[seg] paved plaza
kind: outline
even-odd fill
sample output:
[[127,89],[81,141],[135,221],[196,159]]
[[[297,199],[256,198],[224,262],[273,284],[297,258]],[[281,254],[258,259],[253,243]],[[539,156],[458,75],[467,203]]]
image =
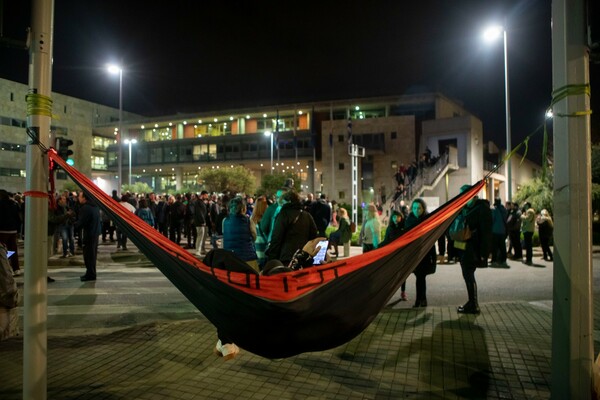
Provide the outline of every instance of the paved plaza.
[[[137,251],[116,253],[114,246],[101,246],[98,281],[82,283],[77,279],[83,271],[80,255],[68,260],[50,259],[49,274],[57,280],[48,287],[48,399],[481,399],[546,399],[550,397],[551,353],[551,263],[539,263],[534,268],[510,261],[510,269],[490,268],[478,271],[482,313],[478,316],[458,316],[454,307],[466,297],[458,265],[439,264],[437,273],[428,279],[429,308],[411,309],[412,303],[392,299],[389,305],[361,335],[344,345],[328,351],[303,354],[283,360],[268,360],[242,350],[235,360],[225,361],[212,354],[216,338],[216,329]],[[22,398],[22,337],[16,337],[0,343],[0,399],[18,399]],[[516,297],[505,289],[528,280],[539,282],[540,294]],[[414,293],[414,280],[408,280],[408,293]]]

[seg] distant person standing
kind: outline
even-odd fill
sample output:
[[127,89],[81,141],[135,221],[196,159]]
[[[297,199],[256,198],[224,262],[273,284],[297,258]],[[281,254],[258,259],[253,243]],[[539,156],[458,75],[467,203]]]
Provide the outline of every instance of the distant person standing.
[[532,265],[533,251],[532,249],[533,245],[533,236],[535,229],[535,210],[532,208],[530,203],[526,202],[524,205],[523,210],[521,217],[522,224],[521,229],[523,233],[524,243],[526,255],[526,259],[525,264]]
[[137,216],[152,227],[154,227],[155,223],[154,216],[151,210],[148,205],[148,200],[144,198],[143,198],[139,200],[139,208],[135,211],[135,215]]
[[371,251],[378,248],[380,243],[380,236],[381,226],[378,219],[377,210],[374,204],[369,204],[367,208],[367,216],[365,222],[363,223],[359,237],[362,245],[363,253]]
[[492,211],[492,235],[493,239],[492,248],[492,266],[508,267],[506,260],[507,256],[506,249],[506,237],[507,229],[506,231],[507,211],[501,202],[501,198],[496,198],[494,201],[494,207]]
[[196,229],[197,234],[196,247],[196,255],[202,255],[206,254],[205,244],[207,236],[208,210],[208,192],[204,189],[196,201],[194,213],[194,225]]
[[267,237],[264,233],[261,228],[260,223],[268,207],[266,198],[263,196],[257,198],[251,217],[251,221],[256,225],[256,231],[255,248],[259,266],[261,270],[266,262],[266,257],[265,252],[267,245]]
[[[117,227],[117,250],[122,248],[122,250],[127,250],[127,237],[125,233],[121,229]],[[130,212],[135,213],[137,209],[130,203],[128,194],[123,194],[119,203]]]
[[327,197],[325,194],[321,194],[319,199],[314,203],[312,207],[311,214],[316,225],[318,230],[318,237],[326,237],[325,232],[330,222],[331,218],[331,208],[327,202]]
[[553,235],[553,222],[549,212],[544,208],[537,220],[538,230],[540,242],[542,248],[543,254],[543,259],[547,261],[553,261],[553,255],[549,244],[551,239]]
[[515,254],[511,257],[516,260],[522,260],[522,247],[520,238],[521,234],[521,213],[517,204],[518,203],[510,203],[510,208],[507,219],[507,228],[509,237],[510,245],[514,253]]
[[82,229],[82,234],[83,256],[86,269],[86,274],[80,277],[81,281],[96,281],[96,266],[98,246],[98,240],[101,233],[101,221],[98,207],[91,202],[84,192],[80,192],[78,199],[81,206],[79,210],[78,219],[75,224],[75,229]]
[[[391,213],[390,222],[386,230],[384,239],[381,244],[381,248],[382,247],[392,242],[403,234],[405,230],[405,223],[403,214],[398,210],[393,210]],[[401,301],[409,301],[406,293],[406,281],[404,281],[401,286]]]
[[231,251],[239,258],[244,261],[257,272],[260,272],[254,242],[256,238],[256,227],[254,223],[246,214],[246,207],[245,200],[240,196],[236,196],[230,200],[228,205],[223,204],[223,207],[229,206],[229,213],[222,223],[223,233],[223,249]]
[[[427,289],[426,282],[426,276],[435,273],[437,260],[436,253],[434,245],[417,266],[414,271],[416,278],[416,298],[413,308],[427,307],[427,298],[426,293]],[[412,210],[406,220],[405,229],[408,230],[422,222],[428,214],[426,204],[423,199],[417,198],[412,202],[411,209]]]
[[[466,220],[466,224],[472,233],[470,238],[465,241],[461,241],[455,240],[454,244],[455,248],[460,251],[460,262],[462,273],[466,286],[468,294],[468,301],[464,305],[457,308],[457,312],[463,314],[480,314],[479,304],[478,306],[477,286],[475,275],[476,267],[487,267],[487,259],[489,255],[492,231],[492,214],[488,200],[482,200],[476,196],[470,200],[461,212]],[[460,188],[462,193],[470,189],[471,185],[464,185]]]

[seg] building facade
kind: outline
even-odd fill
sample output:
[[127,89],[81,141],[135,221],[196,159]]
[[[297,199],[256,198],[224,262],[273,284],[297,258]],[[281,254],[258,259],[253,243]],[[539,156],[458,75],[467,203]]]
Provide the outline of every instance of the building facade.
[[[176,192],[184,189],[201,190],[203,186],[197,175],[204,168],[227,168],[241,165],[249,169],[259,180],[272,172],[293,172],[300,179],[303,192],[326,193],[330,199],[350,203],[352,191],[352,160],[349,154],[349,140],[360,147],[364,154],[357,163],[358,202],[380,201],[391,198],[396,188],[395,174],[399,167],[417,163],[423,153],[446,160],[428,181],[424,178],[418,195],[438,199],[440,204],[457,194],[461,185],[478,181],[493,167],[493,161],[484,159],[484,154],[499,159],[503,154],[492,144],[484,143],[482,123],[457,102],[438,93],[422,94],[282,105],[267,107],[202,112],[149,118],[125,112],[122,123],[122,181],[145,182],[157,192]],[[109,192],[117,187],[118,155],[117,128],[119,124],[117,109],[54,93],[52,136],[73,139],[75,166],[93,179],[104,191]],[[28,89],[26,85],[0,79],[0,91],[3,97],[0,101],[0,128],[1,138],[0,167],[1,185],[10,191],[23,191],[25,186],[26,105],[24,100]],[[485,197],[507,197],[503,168],[493,175]],[[527,173],[514,173],[513,193],[521,182],[532,177]]]

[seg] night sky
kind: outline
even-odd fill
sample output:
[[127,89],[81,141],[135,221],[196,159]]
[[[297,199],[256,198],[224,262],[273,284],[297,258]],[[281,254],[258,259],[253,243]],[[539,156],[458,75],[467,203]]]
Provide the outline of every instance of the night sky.
[[[124,66],[124,109],[148,116],[289,103],[438,91],[463,103],[467,109],[483,121],[485,137],[505,146],[504,65],[502,39],[491,45],[483,42],[481,32],[488,23],[507,21],[513,146],[542,123],[545,109],[551,100],[552,81],[551,60],[551,0],[441,0],[360,2],[356,1],[171,1],[55,0],[53,91],[118,108],[118,78],[107,73],[104,67],[107,62],[118,62]],[[4,36],[23,40],[25,28],[30,25],[30,6],[28,1],[4,0]],[[0,48],[0,77],[27,84],[28,54],[24,50]],[[598,65],[593,65],[591,83],[599,76]]]

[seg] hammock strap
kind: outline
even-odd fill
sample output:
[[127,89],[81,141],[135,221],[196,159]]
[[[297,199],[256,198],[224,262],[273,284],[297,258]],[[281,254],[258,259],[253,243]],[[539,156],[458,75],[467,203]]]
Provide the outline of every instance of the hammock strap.
[[[591,86],[588,82],[587,84],[574,84],[566,85],[557,89],[552,92],[552,102],[546,111],[552,111],[552,107],[559,102],[571,96],[576,96],[585,95],[589,97],[591,96]],[[575,117],[586,116],[592,114],[592,109],[587,109],[589,110],[578,111],[568,114],[557,113],[553,113],[553,116],[562,117]]]

